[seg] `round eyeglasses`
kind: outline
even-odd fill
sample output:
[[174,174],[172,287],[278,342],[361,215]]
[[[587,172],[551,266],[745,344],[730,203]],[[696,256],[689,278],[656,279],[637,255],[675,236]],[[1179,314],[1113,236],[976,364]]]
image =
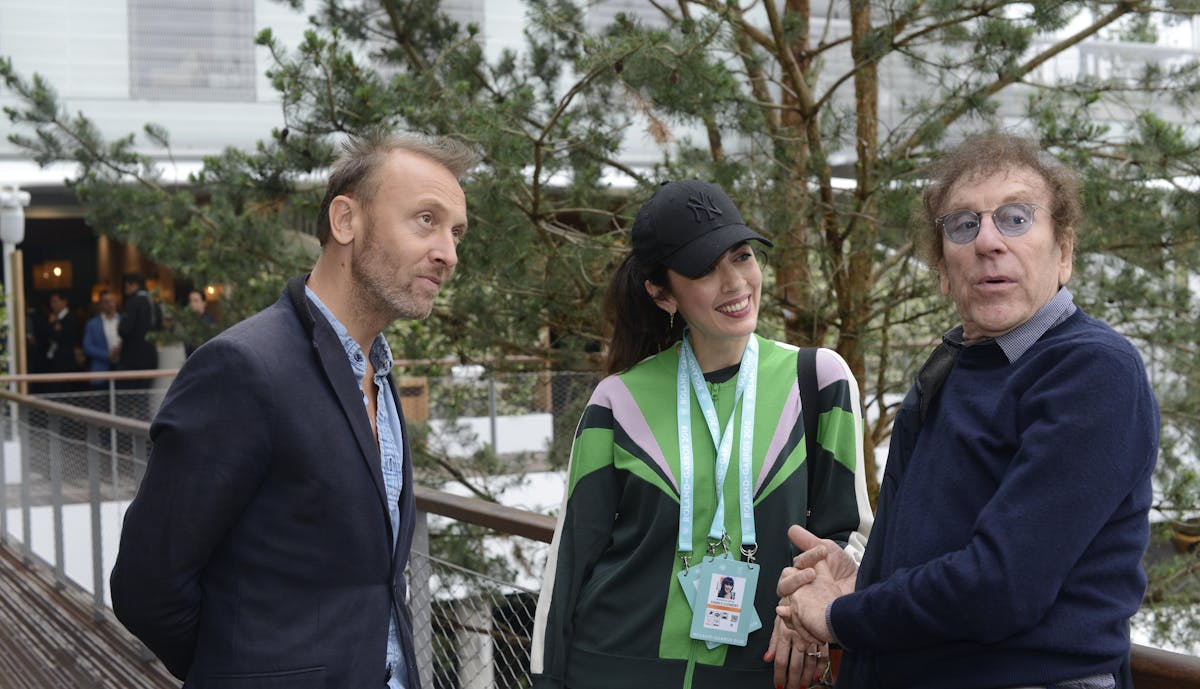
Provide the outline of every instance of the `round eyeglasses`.
[[[955,210],[937,218],[934,223],[952,243],[965,244],[972,242],[977,236],[981,228],[982,218],[987,211],[978,212],[970,210]],[[1035,210],[1044,208],[1038,205],[1029,203],[1007,203],[991,211],[991,217],[996,228],[1006,237],[1017,237],[1024,234],[1032,226]]]

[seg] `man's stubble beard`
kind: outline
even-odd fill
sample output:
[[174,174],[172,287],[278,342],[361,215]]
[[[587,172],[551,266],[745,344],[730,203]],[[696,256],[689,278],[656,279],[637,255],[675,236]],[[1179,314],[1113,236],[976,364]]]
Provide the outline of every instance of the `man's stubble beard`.
[[361,246],[357,244],[352,254],[351,275],[357,295],[356,301],[365,312],[378,315],[390,323],[400,319],[411,320],[425,320],[432,312],[434,299],[430,299],[427,305],[412,295],[411,282],[407,285],[394,285],[391,278],[396,274],[386,268],[379,255],[376,241],[376,227],[373,215],[369,215]]

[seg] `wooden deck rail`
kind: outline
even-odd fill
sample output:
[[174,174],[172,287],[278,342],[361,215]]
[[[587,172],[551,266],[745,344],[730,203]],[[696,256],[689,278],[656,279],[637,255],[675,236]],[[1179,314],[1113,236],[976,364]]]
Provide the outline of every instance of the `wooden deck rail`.
[[454,495],[417,485],[414,492],[418,510],[489,528],[501,533],[511,534],[546,543],[551,543],[555,527],[555,518],[478,499]]
[[1200,689],[1200,658],[1135,644],[1132,649],[1132,673],[1137,689]]

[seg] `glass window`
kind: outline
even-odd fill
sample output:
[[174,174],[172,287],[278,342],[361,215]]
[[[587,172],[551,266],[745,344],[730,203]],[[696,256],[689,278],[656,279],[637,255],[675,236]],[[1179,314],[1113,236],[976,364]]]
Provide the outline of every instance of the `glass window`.
[[255,101],[256,66],[255,60],[253,0],[128,0],[131,98],[153,100]]

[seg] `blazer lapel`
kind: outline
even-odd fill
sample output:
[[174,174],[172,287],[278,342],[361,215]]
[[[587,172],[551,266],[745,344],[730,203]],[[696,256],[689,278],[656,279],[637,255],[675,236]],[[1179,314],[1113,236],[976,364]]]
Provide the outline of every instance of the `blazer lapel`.
[[364,461],[374,483],[390,531],[391,526],[379,450],[362,399],[362,391],[356,382],[340,340],[329,324],[322,317],[319,321],[312,316],[305,291],[306,275],[292,278],[287,285],[288,296],[301,321],[309,332],[315,352],[352,430]]

